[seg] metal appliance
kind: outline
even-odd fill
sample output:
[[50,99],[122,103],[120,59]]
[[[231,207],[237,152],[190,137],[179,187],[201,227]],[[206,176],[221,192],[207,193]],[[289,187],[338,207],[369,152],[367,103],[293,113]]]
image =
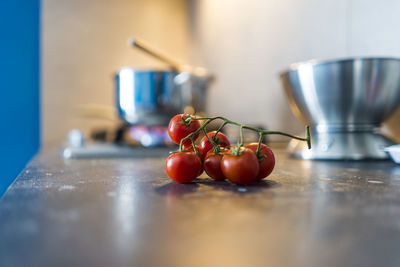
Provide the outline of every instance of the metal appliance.
[[388,157],[383,148],[394,143],[391,140],[381,134],[379,128],[382,122],[390,116],[399,104],[400,98],[400,58],[350,58],[349,59],[321,61],[314,60],[292,64],[288,70],[283,72],[280,76],[292,110],[295,115],[305,123],[311,125],[312,143],[312,149],[308,151],[302,142],[290,141],[289,148],[293,155],[305,159],[359,160],[366,159],[384,159]]
[[121,69],[116,75],[116,96],[118,112],[121,119],[129,124],[134,125],[140,124],[145,125],[168,125],[170,118],[177,113],[197,113],[204,112],[207,89],[214,77],[203,68],[190,66],[181,64],[153,48],[141,40],[135,39],[130,39],[129,43],[132,47],[137,48],[149,55],[167,63],[170,68],[169,70],[143,70],[126,67]]
[[115,77],[116,81],[116,102],[119,116],[129,124],[164,125],[169,118],[183,109],[183,103],[180,90],[174,83],[174,73],[170,71],[140,70],[129,68],[122,68]]
[[152,126],[155,125],[168,125],[170,118],[176,114],[184,112],[193,113],[204,112],[205,108],[206,93],[210,77],[198,75],[194,76],[185,72],[178,73],[173,70],[143,70],[124,67],[115,75],[116,83],[116,104],[120,118],[130,124],[134,125],[139,124]]

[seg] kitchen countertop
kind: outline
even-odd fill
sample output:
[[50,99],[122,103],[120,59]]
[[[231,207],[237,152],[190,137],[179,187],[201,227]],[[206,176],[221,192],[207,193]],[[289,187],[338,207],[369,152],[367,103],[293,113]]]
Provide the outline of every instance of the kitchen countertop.
[[225,182],[216,182],[209,179],[199,179],[197,183],[181,185],[170,181],[164,171],[164,158],[128,159],[105,159],[63,160],[57,153],[45,152],[37,156],[19,176],[2,198],[0,204],[0,266],[353,266],[400,266],[400,167],[388,161],[342,162],[306,161],[290,158],[284,150],[276,150],[277,165],[272,175],[265,181],[247,186],[235,186]]

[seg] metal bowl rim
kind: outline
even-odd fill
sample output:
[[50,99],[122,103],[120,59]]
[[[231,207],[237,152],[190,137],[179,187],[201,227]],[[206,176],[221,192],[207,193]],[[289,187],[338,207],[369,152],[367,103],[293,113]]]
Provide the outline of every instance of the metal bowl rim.
[[339,63],[355,61],[367,61],[371,60],[390,61],[399,61],[400,63],[400,58],[398,57],[374,57],[370,56],[372,57],[352,57],[336,59],[313,59],[305,61],[298,62],[290,64],[289,68],[279,73],[279,76],[282,77],[291,72],[295,72],[298,71],[299,67],[306,65],[313,66],[319,65],[323,65]]

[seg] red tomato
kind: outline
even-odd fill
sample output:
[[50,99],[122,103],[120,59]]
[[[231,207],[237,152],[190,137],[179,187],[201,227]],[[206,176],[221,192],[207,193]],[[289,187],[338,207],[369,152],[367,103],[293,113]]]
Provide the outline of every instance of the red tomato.
[[198,176],[202,169],[201,159],[193,152],[177,152],[172,154],[167,158],[165,167],[167,173],[170,178],[176,182],[181,183],[188,183],[195,179]]
[[223,173],[222,172],[220,163],[223,156],[222,154],[216,154],[212,151],[209,151],[206,156],[203,164],[205,172],[212,178],[215,180],[224,180],[226,179]]
[[[203,170],[203,165],[205,157],[205,154],[204,154],[202,149],[199,147],[201,146],[195,145],[196,148],[199,153],[199,155],[198,155],[201,161],[202,165],[202,167],[198,175],[201,175],[202,174],[204,169]],[[184,148],[186,152],[187,151],[194,152],[193,146],[188,147],[190,148]]]
[[254,181],[258,173],[259,169],[259,165],[258,160],[254,152],[247,148],[242,147],[241,152],[238,156],[231,154],[232,150],[228,152],[230,154],[224,154],[224,155],[221,161],[221,168],[222,172],[227,179],[233,183],[240,185],[244,185]]
[[[203,162],[205,158],[206,154],[203,151],[200,146],[196,145],[195,146],[197,151],[199,152],[201,161]],[[184,150],[187,151],[195,152],[194,151],[193,146],[188,147],[188,148],[184,146]]]
[[[274,154],[270,148],[264,144],[260,144],[260,153],[266,157],[260,161],[259,162],[259,172],[255,180],[260,180],[266,177],[273,171],[275,164],[275,159]],[[255,152],[257,151],[258,143],[251,143],[245,146]]]
[[[218,132],[216,135],[216,131],[212,131],[207,134],[207,136],[204,136],[201,141],[200,145],[206,155],[208,152],[208,151],[212,150],[213,146],[209,139],[211,139],[217,144],[221,147],[226,147],[230,146],[230,142],[225,134]],[[208,139],[207,137],[208,135]]]
[[[181,140],[187,136],[200,128],[200,123],[196,120],[192,121],[189,125],[184,124],[182,119],[185,119],[189,116],[185,114],[178,114],[173,117],[170,121],[168,128],[168,132],[171,139],[171,140],[177,144],[180,144]],[[191,142],[190,138],[186,140],[185,139],[184,144],[187,146],[191,146]],[[195,140],[197,139],[199,134],[197,134],[194,139]]]

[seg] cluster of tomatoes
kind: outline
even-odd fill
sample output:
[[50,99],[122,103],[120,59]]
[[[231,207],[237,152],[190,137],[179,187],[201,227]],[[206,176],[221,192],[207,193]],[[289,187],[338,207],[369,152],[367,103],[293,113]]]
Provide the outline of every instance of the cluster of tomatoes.
[[[176,182],[181,183],[189,183],[205,171],[210,177],[216,180],[228,180],[233,183],[239,185],[243,185],[260,180],[268,176],[273,170],[275,163],[274,155],[271,149],[264,144],[253,143],[238,147],[231,146],[227,136],[220,132],[214,131],[209,133],[201,139],[200,146],[195,145],[194,149],[191,138],[183,140],[183,150],[170,154],[166,161],[166,171],[169,177]],[[193,133],[193,140],[197,139],[199,135],[199,130],[201,126],[198,120],[191,120],[187,123],[189,115],[183,114],[178,114],[171,119],[168,127],[168,131],[171,138],[176,144],[180,144],[181,140]]]

